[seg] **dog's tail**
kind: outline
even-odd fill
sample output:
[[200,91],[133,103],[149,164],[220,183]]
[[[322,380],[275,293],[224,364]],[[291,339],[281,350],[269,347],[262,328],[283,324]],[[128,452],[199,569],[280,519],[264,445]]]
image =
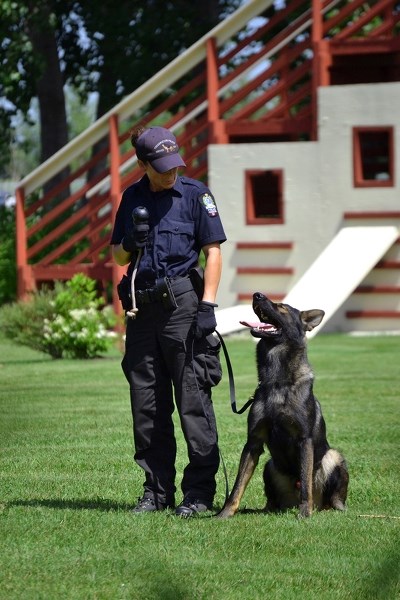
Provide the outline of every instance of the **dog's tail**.
[[320,468],[316,471],[314,483],[315,489],[321,492],[322,507],[327,508],[333,508],[339,510],[345,510],[345,503],[347,495],[348,479],[349,480],[346,462],[342,455],[336,449],[330,448],[324,456],[321,462]]

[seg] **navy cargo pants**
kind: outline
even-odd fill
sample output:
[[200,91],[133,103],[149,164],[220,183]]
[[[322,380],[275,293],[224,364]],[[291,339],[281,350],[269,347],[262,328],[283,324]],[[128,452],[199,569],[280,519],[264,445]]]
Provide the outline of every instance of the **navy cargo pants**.
[[156,502],[173,504],[175,492],[175,462],[177,449],[172,418],[175,401],[187,446],[188,463],[184,470],[181,487],[184,495],[189,494],[212,503],[216,488],[215,476],[219,466],[216,423],[211,398],[211,386],[219,382],[221,374],[216,373],[215,361],[208,370],[207,361],[216,357],[207,357],[206,340],[194,341],[192,327],[197,314],[198,298],[193,289],[180,294],[175,291],[178,307],[173,310],[165,309],[161,301],[141,305],[135,319],[128,319],[127,326],[125,355],[122,362],[122,368],[130,386],[130,390],[135,449],[135,461],[145,472],[144,490],[146,495],[153,495]]

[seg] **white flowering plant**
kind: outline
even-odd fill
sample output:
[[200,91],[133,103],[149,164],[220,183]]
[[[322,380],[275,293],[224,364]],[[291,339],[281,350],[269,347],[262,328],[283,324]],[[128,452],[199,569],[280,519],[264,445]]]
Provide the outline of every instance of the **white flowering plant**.
[[67,283],[57,282],[53,290],[42,290],[32,295],[31,302],[19,302],[7,307],[2,308],[0,315],[0,324],[6,336],[12,338],[17,342],[43,351],[55,358],[78,358],[83,359],[96,357],[107,351],[114,342],[116,334],[113,329],[117,321],[115,313],[110,306],[104,306],[105,300],[98,295],[95,281],[82,274],[77,274]]

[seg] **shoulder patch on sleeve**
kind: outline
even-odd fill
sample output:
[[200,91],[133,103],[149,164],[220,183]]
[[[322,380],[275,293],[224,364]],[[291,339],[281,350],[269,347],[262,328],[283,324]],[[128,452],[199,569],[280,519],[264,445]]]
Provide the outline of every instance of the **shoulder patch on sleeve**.
[[209,216],[210,217],[214,217],[218,215],[218,212],[216,204],[214,199],[210,193],[207,192],[202,194],[199,198],[201,202],[205,208]]

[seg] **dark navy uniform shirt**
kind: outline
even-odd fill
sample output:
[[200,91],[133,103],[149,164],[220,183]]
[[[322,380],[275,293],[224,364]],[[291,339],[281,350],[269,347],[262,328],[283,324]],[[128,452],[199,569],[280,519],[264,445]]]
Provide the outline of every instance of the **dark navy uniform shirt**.
[[[158,278],[167,276],[169,277],[184,276],[198,263],[198,258],[202,247],[215,242],[223,243],[226,239],[215,201],[209,189],[200,181],[178,176],[174,188],[158,192],[150,192],[147,174],[142,179],[129,187],[124,192],[117,213],[110,244],[119,244],[132,227],[132,211],[139,206],[145,206],[149,213],[149,233],[148,242],[139,264],[135,281],[138,290],[153,285]],[[127,273],[132,271],[136,257],[133,256]]]

